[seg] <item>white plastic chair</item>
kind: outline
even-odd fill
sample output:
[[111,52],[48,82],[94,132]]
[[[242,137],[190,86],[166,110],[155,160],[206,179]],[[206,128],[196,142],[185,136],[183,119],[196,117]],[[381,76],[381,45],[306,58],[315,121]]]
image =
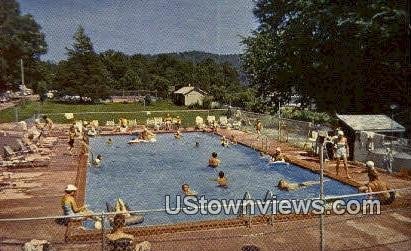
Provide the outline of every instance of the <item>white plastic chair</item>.
[[227,128],[228,126],[228,120],[226,116],[220,116],[219,119],[220,128]]
[[195,122],[197,130],[198,129],[203,129],[204,127],[204,121],[202,117],[198,116],[196,116]]
[[213,125],[216,119],[215,116],[207,116],[207,123],[209,126]]

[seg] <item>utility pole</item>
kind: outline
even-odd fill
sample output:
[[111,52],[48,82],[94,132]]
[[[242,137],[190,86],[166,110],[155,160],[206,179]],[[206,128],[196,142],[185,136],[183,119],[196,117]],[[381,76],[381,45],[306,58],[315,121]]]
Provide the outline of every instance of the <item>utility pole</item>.
[[23,59],[20,60],[21,72],[21,81],[23,82],[21,82],[23,86],[25,85],[24,72],[24,66]]

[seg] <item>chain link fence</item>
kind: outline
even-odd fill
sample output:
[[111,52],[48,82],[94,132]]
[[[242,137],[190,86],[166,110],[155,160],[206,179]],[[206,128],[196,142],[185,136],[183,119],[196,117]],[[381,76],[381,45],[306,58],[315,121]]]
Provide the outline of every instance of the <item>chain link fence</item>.
[[281,142],[286,142],[292,145],[304,148],[308,146],[310,135],[313,125],[309,122],[295,120],[282,118],[276,115],[272,115],[266,114],[256,113],[245,111],[237,111],[235,116],[240,120],[241,120],[244,127],[243,130],[250,132],[255,132],[255,126],[258,119],[262,125],[262,129],[261,134],[266,138],[273,139],[277,140]]
[[[114,213],[101,212],[84,216],[56,216],[32,218],[7,218],[0,219],[0,250],[188,250],[239,250],[248,245],[259,249],[250,250],[270,250],[274,249],[295,250],[318,250],[323,248],[327,250],[344,250],[380,248],[390,248],[398,250],[406,250],[411,242],[411,209],[409,204],[411,197],[411,188],[391,190],[396,193],[396,200],[390,205],[372,208],[371,204],[364,204],[362,200],[373,196],[377,196],[382,193],[353,194],[341,196],[325,197],[324,202],[323,224],[320,224],[320,214],[314,212],[314,207],[304,213],[296,212],[289,214],[282,214],[278,206],[274,214],[256,215],[248,215],[246,208],[253,204],[244,201],[242,215],[229,215],[228,219],[221,220],[215,219],[187,221],[174,224],[168,224],[124,226],[124,222],[129,222],[129,217],[143,214],[145,218],[160,217],[166,213],[164,208],[134,211],[129,211],[126,216]],[[314,199],[297,201],[306,203]]]

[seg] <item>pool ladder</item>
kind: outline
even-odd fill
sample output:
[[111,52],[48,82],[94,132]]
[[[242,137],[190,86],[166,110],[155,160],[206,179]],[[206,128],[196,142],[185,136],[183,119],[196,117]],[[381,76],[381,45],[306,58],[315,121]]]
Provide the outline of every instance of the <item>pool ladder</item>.
[[[241,217],[248,215],[247,224],[247,225],[250,229],[252,225],[252,218],[251,205],[246,202],[251,200],[251,196],[249,192],[248,191],[244,193],[243,200],[243,204],[244,202],[246,203],[242,205],[241,211],[240,211],[238,216]],[[269,200],[270,204],[275,197],[271,191],[269,190],[268,189],[264,198],[264,202],[268,202]],[[273,212],[271,213],[270,214],[269,223],[270,225],[274,225],[274,216]],[[255,204],[254,206],[254,213],[255,211]],[[273,205],[272,205],[273,207],[275,206]]]

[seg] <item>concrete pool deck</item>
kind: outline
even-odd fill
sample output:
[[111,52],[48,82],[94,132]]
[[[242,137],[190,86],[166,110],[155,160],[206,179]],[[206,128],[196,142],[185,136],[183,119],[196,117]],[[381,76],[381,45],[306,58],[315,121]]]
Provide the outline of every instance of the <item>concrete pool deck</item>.
[[[215,229],[190,231],[148,235],[144,237],[136,237],[140,240],[149,240],[152,244],[152,250],[241,250],[242,245],[251,244],[259,246],[261,250],[284,249],[303,249],[307,250],[319,248],[319,217],[288,221],[277,220],[273,226],[262,224],[250,227],[241,226]],[[61,214],[60,199],[67,184],[74,183],[78,185],[85,182],[85,161],[76,156],[66,155],[67,147],[67,136],[62,134],[62,130],[56,130],[53,134],[59,137],[54,152],[50,166],[46,168],[28,168],[12,170],[0,170],[26,174],[39,174],[28,181],[42,184],[23,192],[31,198],[0,199],[0,219],[11,218],[48,216]],[[403,196],[395,205],[383,208],[385,211],[382,215],[358,217],[344,215],[340,216],[327,216],[325,241],[328,249],[365,249],[376,245],[375,249],[380,250],[401,249],[406,250],[410,247],[411,227],[410,194]],[[1,222],[0,227],[0,250],[19,250],[22,243],[31,239],[48,239],[60,250],[94,250],[102,245],[96,240],[91,240],[87,243],[65,243],[66,227],[57,224],[52,220],[38,220],[22,222]],[[283,151],[292,162],[315,171],[319,169],[318,158],[304,156],[302,150],[284,143],[280,143],[274,140],[269,140],[269,151],[273,151],[278,146],[282,147]],[[364,184],[367,180],[367,174],[352,174],[353,180],[347,180],[335,175],[335,163],[331,162],[326,165],[325,169],[328,176],[353,185]],[[246,145],[258,145],[255,135],[238,131],[220,129],[217,133],[228,136],[235,133],[238,141]],[[411,187],[411,178],[382,174],[382,179],[390,183],[393,188]],[[356,165],[350,165],[349,171],[364,169]],[[84,188],[79,194],[79,199],[84,198]]]

